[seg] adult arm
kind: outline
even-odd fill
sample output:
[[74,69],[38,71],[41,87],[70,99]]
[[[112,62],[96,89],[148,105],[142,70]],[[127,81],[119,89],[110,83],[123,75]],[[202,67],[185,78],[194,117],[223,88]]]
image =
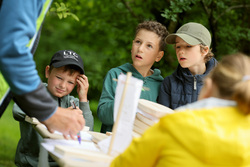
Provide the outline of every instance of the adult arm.
[[1,25],[3,25],[0,31],[0,36],[3,38],[0,41],[0,69],[5,79],[9,85],[12,92],[17,103],[21,108],[27,115],[37,117],[41,121],[45,120],[51,116],[55,110],[57,105],[47,92],[43,86],[37,72],[35,63],[33,59],[33,55],[31,53],[31,49],[28,47],[31,40],[36,32],[36,22],[40,14],[43,9],[43,1],[30,0],[26,1],[3,0],[1,9],[0,14],[0,21]]
[[84,121],[83,117],[78,117],[80,111],[68,114],[66,109],[57,108],[57,104],[48,93],[42,84],[37,72],[31,51],[31,49],[27,47],[30,41],[36,33],[36,22],[43,8],[43,3],[49,1],[33,0],[21,0],[17,1],[13,0],[3,0],[0,12],[0,22],[1,26],[0,33],[1,38],[0,43],[0,70],[9,85],[11,90],[13,93],[15,100],[21,109],[28,115],[36,118],[44,123],[50,131],[57,130],[63,132],[65,136],[69,134],[73,137],[84,125]]
[[12,110],[14,119],[17,121],[24,121],[25,119],[26,114],[24,113],[16,103],[14,103]]

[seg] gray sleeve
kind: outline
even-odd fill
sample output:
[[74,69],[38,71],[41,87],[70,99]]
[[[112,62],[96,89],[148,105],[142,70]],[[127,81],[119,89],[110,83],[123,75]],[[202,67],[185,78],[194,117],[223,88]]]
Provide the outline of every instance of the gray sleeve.
[[85,125],[91,128],[89,129],[92,131],[93,131],[94,121],[92,113],[91,109],[90,111],[89,101],[87,102],[79,102],[79,108],[82,110],[85,121]]
[[26,114],[24,113],[16,103],[14,103],[12,111],[14,119],[17,121],[24,121],[25,119]]
[[40,84],[37,89],[29,93],[22,95],[18,95],[14,94],[14,100],[22,110],[24,112],[28,115],[28,116],[37,118],[39,121],[43,121],[47,119],[53,115],[57,108],[57,103],[51,96],[47,91],[43,83],[40,83]]

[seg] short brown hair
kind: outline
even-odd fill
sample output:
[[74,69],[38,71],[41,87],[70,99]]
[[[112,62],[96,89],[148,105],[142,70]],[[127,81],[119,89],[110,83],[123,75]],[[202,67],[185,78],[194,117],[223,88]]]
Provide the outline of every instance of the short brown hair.
[[[73,65],[64,65],[66,66],[58,67],[58,68],[62,68],[65,73],[66,71],[70,73],[70,75],[75,74],[73,73],[77,72],[81,73],[81,69],[77,66]],[[49,69],[49,73],[51,73],[51,71],[55,68],[57,67],[54,67],[52,64]]]
[[160,51],[164,51],[166,47],[165,39],[166,37],[169,33],[167,30],[165,26],[160,23],[156,21],[145,21],[137,25],[135,36],[136,36],[141,29],[144,29],[155,33],[161,38],[160,41],[160,45],[159,47]]

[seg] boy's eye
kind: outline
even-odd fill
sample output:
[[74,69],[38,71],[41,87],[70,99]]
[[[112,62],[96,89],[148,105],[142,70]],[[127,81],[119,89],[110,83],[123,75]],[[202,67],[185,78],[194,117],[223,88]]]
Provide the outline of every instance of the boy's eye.
[[175,48],[180,48],[180,46],[176,46]]
[[149,44],[148,43],[147,47],[152,48],[153,48],[153,46]]
[[191,48],[192,46],[191,45],[187,45],[187,48]]
[[58,76],[55,77],[59,79],[62,80],[62,78]]
[[74,86],[74,82],[69,82],[69,84],[73,84]]
[[134,42],[139,44],[142,43],[138,40],[137,40]]

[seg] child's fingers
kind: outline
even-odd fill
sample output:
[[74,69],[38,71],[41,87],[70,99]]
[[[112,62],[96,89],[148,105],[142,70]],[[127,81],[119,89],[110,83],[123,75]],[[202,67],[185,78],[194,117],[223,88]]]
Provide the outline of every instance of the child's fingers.
[[79,75],[77,79],[79,80],[77,80],[78,82],[81,86],[85,86],[85,87],[89,85],[87,76],[83,75],[80,76]]
[[83,75],[80,75],[79,77],[78,75],[78,79],[82,82],[84,83],[85,82],[89,83],[88,82],[88,80],[87,76]]
[[80,79],[77,79],[78,87],[82,88],[85,87],[86,87],[86,83]]

